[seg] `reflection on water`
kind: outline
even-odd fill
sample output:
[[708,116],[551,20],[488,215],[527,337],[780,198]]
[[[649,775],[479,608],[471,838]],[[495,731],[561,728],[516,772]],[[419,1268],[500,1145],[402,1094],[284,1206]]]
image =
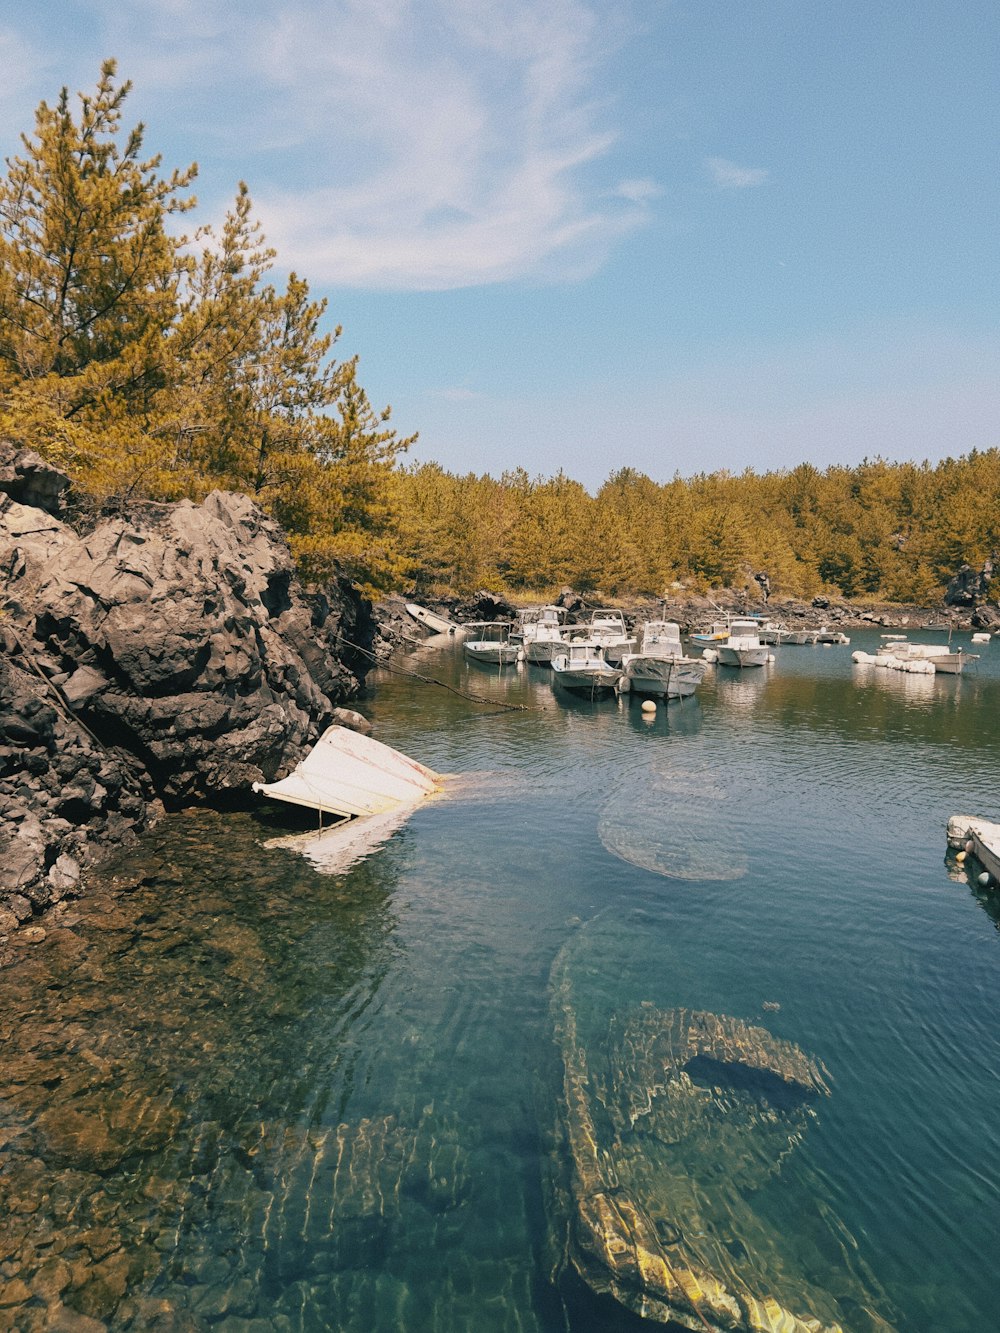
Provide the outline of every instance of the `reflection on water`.
[[[636,1318],[581,1282],[561,1260],[572,1213],[558,1184],[571,1162],[553,1138],[566,1068],[549,986],[557,958],[566,965],[595,1116],[619,1117],[614,1149],[650,1208],[654,1174],[705,1223],[697,1251],[732,1266],[854,1330],[879,1313],[903,1333],[979,1333],[994,1322],[995,1282],[983,1239],[1000,1232],[1000,1038],[994,1016],[1000,961],[995,904],[950,877],[943,856],[946,818],[959,809],[995,817],[1000,662],[984,661],[976,679],[860,674],[845,649],[797,649],[760,672],[708,676],[695,698],[661,705],[648,722],[635,701],[556,696],[544,667],[472,673],[454,640],[400,656],[399,665],[452,688],[385,671],[363,706],[379,737],[454,779],[369,856],[327,875],[294,850],[265,845],[283,833],[277,812],[170,817],[85,898],[51,917],[41,943],[0,943],[0,1330],[221,1329],[226,1333],[505,1330],[572,1333],[636,1329]],[[681,1114],[658,1093],[630,1138],[617,1106],[634,1108],[642,1070],[678,1011],[725,1016],[741,1034],[761,1029],[823,1063],[830,1095],[790,1106],[769,1102],[775,1086],[741,1085],[730,1060],[688,1060],[690,1108],[714,1107],[709,1150],[664,1156],[663,1108]]]

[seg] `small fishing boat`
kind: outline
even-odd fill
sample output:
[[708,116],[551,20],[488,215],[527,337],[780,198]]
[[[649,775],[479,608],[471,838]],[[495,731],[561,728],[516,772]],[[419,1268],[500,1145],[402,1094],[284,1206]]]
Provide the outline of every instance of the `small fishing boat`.
[[599,609],[594,611],[586,628],[586,637],[588,641],[599,644],[604,650],[606,661],[614,665],[618,664],[624,654],[635,649],[637,640],[629,634],[623,613],[616,609]]
[[687,657],[683,650],[679,627],[675,622],[654,620],[645,623],[640,646],[635,653],[626,653],[622,659],[623,675],[618,687],[620,691],[655,697],[678,698],[692,695],[706,674],[707,664],[704,659]]
[[463,647],[464,653],[467,659],[498,666],[504,666],[516,663],[521,650],[519,645],[510,640],[511,625],[510,621],[484,621],[469,623],[468,629],[470,637],[465,640]]
[[729,622],[714,622],[707,628],[691,632],[689,637],[695,644],[713,646],[727,638],[729,633]]
[[414,603],[406,603],[405,608],[412,617],[433,633],[454,633],[458,627],[455,623],[446,617]]
[[882,657],[893,657],[905,660],[932,660],[936,663],[939,658],[956,655],[947,644],[938,644],[920,643],[907,640],[899,640],[884,644],[876,650],[876,655]]
[[613,666],[608,662],[603,645],[591,640],[575,640],[565,644],[563,650],[552,658],[553,680],[569,690],[591,696],[615,690],[623,674],[621,668]]
[[872,665],[905,672],[929,674],[962,674],[966,669],[979,660],[979,656],[960,649],[953,651],[948,644],[925,644],[895,639],[878,647],[874,655],[857,650],[852,656],[854,663],[862,665]]
[[732,619],[727,637],[716,645],[718,664],[743,668],[763,666],[768,660],[768,647],[760,642],[757,621],[752,619]]
[[560,651],[567,641],[567,613],[564,608],[553,605],[539,607],[531,619],[525,621],[523,628],[523,642],[525,657],[530,664],[550,665],[554,655]]

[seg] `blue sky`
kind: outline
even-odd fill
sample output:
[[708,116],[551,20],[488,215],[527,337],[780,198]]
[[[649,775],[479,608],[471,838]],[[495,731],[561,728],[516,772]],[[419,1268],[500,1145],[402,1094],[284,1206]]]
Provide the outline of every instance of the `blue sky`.
[[134,85],[124,120],[147,123],[146,149],[163,153],[165,169],[198,161],[198,219],[219,220],[245,179],[282,269],[295,268],[324,297],[374,404],[390,403],[400,433],[421,432],[412,456],[460,472],[568,473],[592,489],[622,465],[663,481],[678,473],[856,463],[866,456],[930,461],[1000,444],[997,246],[1000,211],[1000,9],[993,0],[833,0],[298,0],[0,0],[0,153],[12,154],[40,99],[94,87],[101,60],[112,55]]

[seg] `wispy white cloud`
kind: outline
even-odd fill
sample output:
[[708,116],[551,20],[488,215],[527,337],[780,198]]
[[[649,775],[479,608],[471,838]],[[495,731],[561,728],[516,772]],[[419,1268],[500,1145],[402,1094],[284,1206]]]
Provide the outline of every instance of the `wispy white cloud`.
[[741,166],[724,158],[718,157],[707,157],[704,162],[704,166],[714,183],[721,189],[746,189],[763,183],[768,177],[769,173],[766,168]]
[[612,192],[613,196],[636,203],[644,203],[661,196],[663,192],[662,188],[650,178],[639,178],[635,179],[626,179],[619,182]]
[[[215,206],[246,175],[260,216],[283,264],[307,273],[313,282],[382,289],[446,289],[533,277],[553,281],[594,271],[620,237],[647,220],[657,188],[652,181],[615,181],[613,108],[599,89],[602,64],[622,36],[621,19],[592,0],[310,0],[240,0],[238,19],[230,0],[85,0],[95,45],[112,39],[122,72],[135,83],[134,103],[150,123],[149,145],[162,146],[158,131],[165,122],[178,146],[177,163],[202,159],[199,194]],[[233,179],[217,189],[204,167],[206,155],[216,164],[233,163]]]
[[[381,289],[446,289],[532,278],[554,281],[592,273],[622,236],[647,221],[659,189],[651,179],[619,179],[615,172],[616,110],[600,80],[606,59],[626,36],[622,12],[589,0],[239,0],[147,0],[80,0],[60,27],[63,66],[55,86],[93,88],[101,58],[113,54],[134,86],[129,111],[148,124],[147,142],[171,167],[199,159],[201,211],[220,212],[241,176],[247,179],[266,232],[283,265],[307,273],[313,283]],[[59,16],[65,0],[36,0],[43,10],[29,20],[41,34],[47,11]],[[11,36],[6,71],[28,66]]]
[[615,142],[592,102],[594,73],[600,50],[600,20],[581,0],[514,0],[502,6],[477,0],[383,0],[376,6],[351,0],[340,7],[335,38],[312,12],[286,10],[275,27],[268,76],[296,97],[296,89],[309,89],[310,145],[319,156],[306,188],[261,191],[258,202],[269,235],[280,251],[322,281],[362,287],[440,289],[499,282],[531,274],[559,278],[591,271],[619,236],[645,219],[652,189],[602,191],[593,185],[597,167]]

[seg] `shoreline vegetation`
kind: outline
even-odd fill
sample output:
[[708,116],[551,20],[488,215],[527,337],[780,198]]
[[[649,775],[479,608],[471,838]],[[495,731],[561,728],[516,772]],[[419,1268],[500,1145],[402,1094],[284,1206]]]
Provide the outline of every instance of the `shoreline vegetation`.
[[856,466],[803,464],[783,471],[702,474],[661,483],[630,467],[614,468],[593,495],[566,474],[532,477],[523,467],[495,476],[450,473],[435,463],[405,461],[416,435],[401,437],[391,424],[391,409],[373,407],[358,379],[358,357],[336,358],[342,329],[328,324],[327,301],[312,298],[307,280],[293,272],[281,289],[268,280],[277,253],[268,246],[243,182],[220,229],[185,224],[196,208],[197,165],[164,173],[159,155],[144,157],[144,126],[123,129],[122,115],[131,86],[107,60],[93,92],[38,105],[34,128],[0,179],[0,438],[44,456],[71,477],[80,518],[113,514],[134,499],[201,502],[212,490],[241,491],[283,527],[302,579],[318,583],[344,573],[371,594],[405,590],[420,597],[466,596],[485,586],[525,602],[564,586],[615,598],[649,599],[752,587],[755,573],[766,572],[776,595],[809,601],[817,596],[927,605],[939,602],[958,567],[982,568],[1000,549],[1000,448],[918,463],[869,459]]
[[34,128],[0,179],[0,637],[0,942],[81,889],[87,867],[147,829],[160,810],[188,802],[232,802],[255,781],[272,781],[293,767],[342,705],[359,695],[371,664],[419,632],[402,605],[411,598],[465,619],[491,618],[525,604],[620,605],[634,621],[655,613],[690,627],[730,611],[766,610],[776,618],[850,624],[1000,626],[989,583],[1000,540],[1000,448],[924,464],[869,460],[857,467],[707,474],[660,484],[629,467],[615,470],[594,495],[567,476],[451,474],[435,463],[405,463],[409,445],[360,387],[357,357],[334,358],[342,329],[325,330],[327,307],[294,272],[280,289],[267,279],[274,262],[242,182],[222,227],[179,230],[194,207],[195,166],[161,175],[160,156],[143,156],[144,126],[122,129],[129,86],[107,60],[93,92],[38,105]]

